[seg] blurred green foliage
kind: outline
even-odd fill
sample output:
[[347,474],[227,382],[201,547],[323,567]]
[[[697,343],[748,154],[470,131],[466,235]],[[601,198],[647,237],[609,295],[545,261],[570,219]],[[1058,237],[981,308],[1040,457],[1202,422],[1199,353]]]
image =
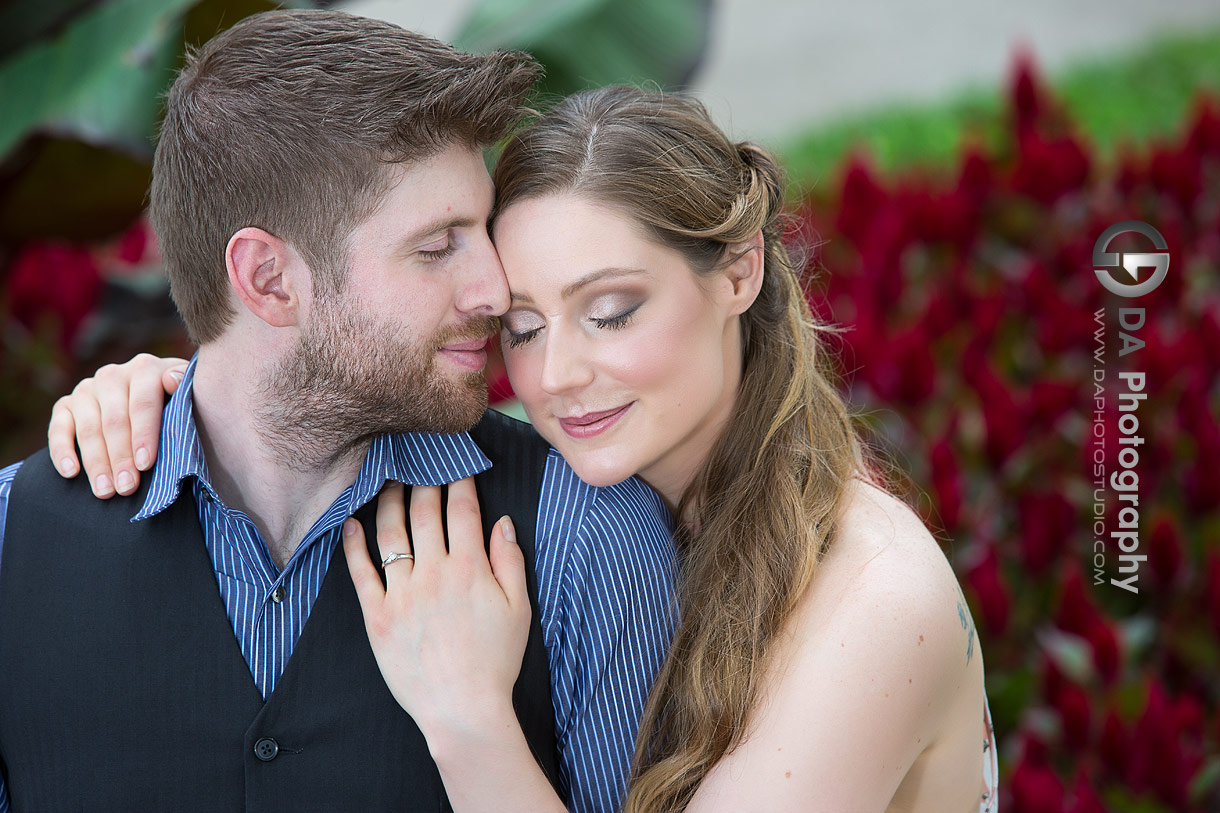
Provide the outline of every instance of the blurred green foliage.
[[547,68],[539,90],[547,97],[565,96],[581,89],[622,83],[635,84],[651,83],[668,90],[686,85],[699,62],[706,46],[711,0],[490,0],[476,5],[453,40],[458,48],[478,52],[507,48],[529,51]]
[[[1106,159],[1126,144],[1140,144],[1175,132],[1199,88],[1220,88],[1220,29],[1164,38],[1125,57],[1101,59],[1071,68],[1052,77],[1051,85],[1060,104],[1068,110],[1081,135]],[[866,152],[876,167],[888,172],[915,165],[946,168],[956,160],[964,143],[977,142],[990,149],[1003,145],[1005,126],[1003,98],[994,87],[969,90],[941,103],[892,105],[811,129],[779,145],[794,186],[806,190],[826,180],[849,152]]]

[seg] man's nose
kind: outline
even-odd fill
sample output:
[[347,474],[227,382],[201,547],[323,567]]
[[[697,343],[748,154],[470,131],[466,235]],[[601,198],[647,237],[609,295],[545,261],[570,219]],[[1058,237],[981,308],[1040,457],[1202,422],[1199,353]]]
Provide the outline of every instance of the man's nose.
[[458,293],[457,306],[460,311],[473,315],[488,316],[498,316],[507,311],[510,303],[508,284],[496,250],[489,237],[485,237],[475,249],[471,256],[467,269],[467,278]]

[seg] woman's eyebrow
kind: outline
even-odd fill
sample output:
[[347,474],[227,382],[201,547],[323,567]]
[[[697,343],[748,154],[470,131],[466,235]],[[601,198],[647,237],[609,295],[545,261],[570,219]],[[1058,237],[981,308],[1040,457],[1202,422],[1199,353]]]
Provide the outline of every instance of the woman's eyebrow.
[[[568,299],[584,287],[600,280],[613,277],[646,274],[647,270],[640,268],[630,268],[608,267],[590,272],[567,286],[560,292],[563,299]],[[510,300],[514,302],[533,303],[533,299],[527,294],[510,291]]]
[[623,276],[646,274],[646,270],[641,268],[631,268],[609,267],[591,272],[565,287],[561,293],[562,298],[567,299],[586,286],[602,279]]

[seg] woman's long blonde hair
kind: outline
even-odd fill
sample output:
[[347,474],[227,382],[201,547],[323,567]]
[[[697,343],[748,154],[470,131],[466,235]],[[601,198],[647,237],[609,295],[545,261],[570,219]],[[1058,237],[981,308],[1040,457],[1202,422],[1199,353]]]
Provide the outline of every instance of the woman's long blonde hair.
[[625,810],[650,812],[682,810],[712,766],[741,742],[764,675],[772,642],[794,611],[830,541],[847,482],[862,466],[861,450],[847,408],[825,371],[822,330],[811,317],[799,275],[782,243],[783,176],[770,154],[749,142],[733,143],[714,125],[702,105],[686,97],[620,86],[581,93],[569,98],[514,137],[502,154],[494,172],[499,211],[519,200],[569,192],[627,214],[661,244],[682,253],[696,273],[715,274],[760,230],[764,237],[764,278],[758,298],[741,318],[744,363],[741,387],[729,423],[681,500],[676,541],[680,561],[678,630],[645,709]]

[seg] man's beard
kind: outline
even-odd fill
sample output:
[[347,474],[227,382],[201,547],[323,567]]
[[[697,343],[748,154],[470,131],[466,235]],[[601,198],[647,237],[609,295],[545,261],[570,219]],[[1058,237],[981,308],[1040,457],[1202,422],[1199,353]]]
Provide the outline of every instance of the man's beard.
[[479,421],[487,405],[487,390],[482,370],[450,378],[435,369],[437,349],[446,344],[493,336],[497,329],[494,317],[478,318],[442,329],[425,341],[414,344],[403,337],[400,329],[361,314],[345,300],[317,308],[311,326],[290,354],[264,378],[262,407],[256,415],[264,435],[284,464],[296,469],[314,469],[362,452],[372,438],[380,434],[414,432],[454,433],[469,430]]

